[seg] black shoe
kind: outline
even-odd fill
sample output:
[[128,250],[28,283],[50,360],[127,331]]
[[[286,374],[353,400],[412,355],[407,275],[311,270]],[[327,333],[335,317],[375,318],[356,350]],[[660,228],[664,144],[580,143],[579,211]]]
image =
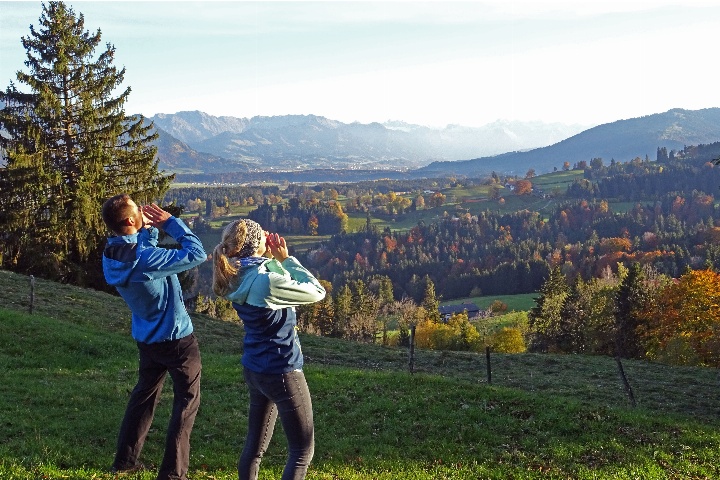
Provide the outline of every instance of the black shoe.
[[145,466],[141,463],[137,463],[136,465],[129,467],[123,468],[119,468],[113,465],[111,468],[111,473],[117,475],[125,475],[145,470]]

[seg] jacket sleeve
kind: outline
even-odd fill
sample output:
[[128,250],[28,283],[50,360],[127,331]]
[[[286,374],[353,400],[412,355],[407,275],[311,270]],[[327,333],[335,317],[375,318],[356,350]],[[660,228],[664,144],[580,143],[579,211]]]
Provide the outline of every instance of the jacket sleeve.
[[288,257],[281,264],[285,272],[281,273],[271,271],[268,273],[269,277],[269,294],[265,301],[269,308],[276,309],[292,306],[313,303],[322,300],[325,296],[325,290],[316,278],[293,257]]
[[141,257],[143,274],[146,279],[150,280],[167,276],[187,270],[204,262],[207,257],[200,239],[178,218],[170,217],[164,225],[164,231],[180,244],[180,249],[169,249],[154,247],[150,241],[150,247],[145,249],[140,253]]

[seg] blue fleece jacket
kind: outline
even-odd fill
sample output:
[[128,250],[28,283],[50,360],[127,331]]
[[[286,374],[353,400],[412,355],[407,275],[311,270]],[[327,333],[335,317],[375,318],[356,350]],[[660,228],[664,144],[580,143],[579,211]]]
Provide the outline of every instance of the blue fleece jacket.
[[245,330],[242,364],[248,369],[258,373],[273,374],[285,373],[303,367],[303,357],[299,339],[296,332],[296,323],[295,306],[317,302],[325,297],[325,290],[316,278],[293,257],[289,257],[281,263],[274,259],[266,259],[258,257],[251,257],[240,269],[236,283],[237,288],[226,297],[233,305],[243,323]]
[[114,286],[130,308],[132,313],[132,337],[139,342],[148,343],[156,343],[183,338],[193,332],[193,325],[184,305],[180,284],[177,273],[187,270],[205,261],[207,257],[199,238],[179,218],[171,217],[163,224],[163,230],[180,244],[181,249],[167,249],[158,247],[158,228],[142,228],[137,234],[110,237],[107,242],[102,261],[105,278],[109,285]]

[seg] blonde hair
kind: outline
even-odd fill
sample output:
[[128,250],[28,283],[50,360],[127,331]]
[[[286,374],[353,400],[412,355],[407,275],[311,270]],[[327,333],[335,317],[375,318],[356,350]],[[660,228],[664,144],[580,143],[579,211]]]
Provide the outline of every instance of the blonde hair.
[[213,282],[212,287],[215,294],[222,297],[228,293],[231,281],[237,275],[238,271],[234,264],[229,258],[237,255],[244,245],[247,234],[247,226],[244,220],[236,220],[227,225],[222,232],[221,242],[213,249]]

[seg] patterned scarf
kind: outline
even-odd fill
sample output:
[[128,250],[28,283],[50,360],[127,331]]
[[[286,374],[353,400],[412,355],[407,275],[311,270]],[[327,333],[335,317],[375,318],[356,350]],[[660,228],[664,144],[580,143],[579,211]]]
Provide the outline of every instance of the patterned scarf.
[[261,264],[269,259],[265,257],[243,257],[239,259],[239,265],[243,267],[246,267],[252,265],[257,265]]

